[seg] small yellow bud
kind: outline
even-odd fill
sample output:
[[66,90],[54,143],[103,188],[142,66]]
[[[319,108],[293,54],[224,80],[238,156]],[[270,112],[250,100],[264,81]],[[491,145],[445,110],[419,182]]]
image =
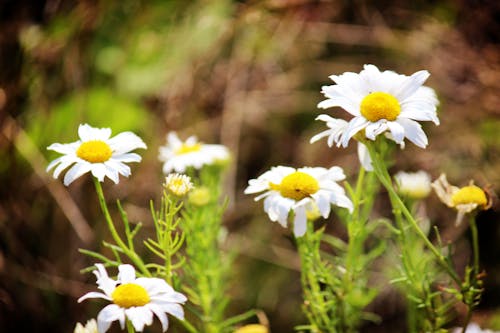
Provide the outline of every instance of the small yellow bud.
[[203,206],[209,203],[211,198],[211,194],[209,189],[205,186],[201,186],[191,191],[188,197],[188,201],[192,204],[196,206]]

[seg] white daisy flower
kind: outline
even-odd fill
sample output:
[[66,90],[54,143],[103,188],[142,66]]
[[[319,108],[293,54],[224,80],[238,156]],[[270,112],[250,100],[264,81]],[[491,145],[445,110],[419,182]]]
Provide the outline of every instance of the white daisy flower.
[[266,191],[255,198],[256,201],[264,198],[264,209],[272,222],[278,221],[283,227],[287,227],[288,216],[290,212],[294,213],[293,227],[295,236],[300,237],[305,234],[307,227],[307,212],[317,209],[325,219],[329,216],[332,204],[346,208],[352,212],[353,204],[346,195],[344,189],[335,182],[345,179],[343,170],[336,166],[329,169],[318,167],[305,167],[297,169],[291,167],[277,166],[266,172],[256,179],[249,180],[249,186],[245,189],[244,194],[253,194]]
[[116,281],[109,278],[105,268],[102,264],[96,264],[97,270],[93,271],[97,278],[98,288],[104,292],[90,292],[79,298],[78,303],[89,298],[102,298],[113,302],[100,311],[97,318],[97,324],[99,333],[103,333],[107,331],[113,321],[119,321],[122,331],[125,327],[125,320],[129,319],[136,331],[142,332],[146,325],[151,325],[153,321],[153,315],[157,316],[161,322],[163,333],[168,329],[168,320],[166,312],[182,320],[184,319],[184,312],[181,304],[185,303],[187,299],[184,295],[176,291],[166,282],[162,279],[156,278],[146,278],[144,277],[136,278],[135,270],[133,266],[126,264],[118,266],[119,273]]
[[97,324],[96,320],[95,319],[91,319],[90,321],[89,319],[84,327],[81,323],[77,323],[73,333],[98,333]]
[[[500,333],[500,331],[495,331],[488,329],[481,329],[481,327],[476,323],[471,323],[467,325],[466,330],[467,333]],[[460,333],[464,330],[463,329],[462,327],[456,327],[452,329],[451,329],[450,333]]]
[[90,171],[101,183],[107,175],[115,184],[119,182],[119,174],[127,177],[131,174],[130,167],[125,164],[131,162],[141,162],[141,157],[137,154],[130,151],[140,148],[147,149],[146,145],[138,136],[131,132],[123,132],[110,139],[112,129],[108,128],[95,128],[85,124],[79,126],[78,132],[80,140],[67,144],[55,143],[46,148],[55,151],[64,155],[54,160],[47,166],[47,172],[56,167],[53,174],[54,178],[58,178],[62,171],[71,166],[72,166],[66,173],[64,179],[64,185],[69,186],[75,179]]
[[229,151],[225,146],[216,144],[204,144],[198,141],[195,136],[190,136],[185,142],[181,141],[175,132],[170,132],[167,137],[167,145],[160,147],[159,154],[160,161],[164,162],[163,168],[163,172],[167,174],[173,171],[181,173],[185,172],[187,168],[192,167],[196,169],[200,169],[205,165],[210,165],[219,162],[229,160]]
[[[313,143],[327,136],[327,143],[329,147],[332,147],[334,142],[336,142],[338,147],[340,145],[339,141],[348,126],[348,122],[344,120],[331,117],[324,114],[317,117],[316,120],[324,121],[329,129],[315,135],[310,139],[310,143]],[[357,151],[358,157],[361,164],[365,170],[369,171],[373,171],[372,161],[367,148],[362,142],[358,142]]]
[[171,173],[165,178],[165,182],[164,186],[167,191],[178,197],[184,197],[187,193],[193,189],[193,184],[190,177],[186,175],[182,174],[175,173]]
[[346,147],[351,137],[364,130],[366,138],[373,140],[380,134],[389,131],[395,143],[402,144],[405,138],[422,148],[426,147],[428,140],[418,121],[431,121],[439,126],[439,120],[436,113],[436,108],[438,101],[434,90],[422,85],[430,75],[426,70],[419,71],[410,76],[401,75],[391,71],[380,72],[375,65],[365,65],[363,70],[359,73],[347,72],[341,75],[335,75],[329,76],[337,85],[322,86],[322,93],[328,98],[317,105],[321,108],[341,107],[354,116],[349,122],[347,127],[343,130],[340,139],[337,133],[337,141]]
[[478,209],[487,209],[491,207],[492,201],[488,193],[476,185],[471,181],[468,186],[465,186],[461,188],[449,184],[445,174],[441,174],[439,178],[432,183],[431,185],[440,200],[448,206],[448,207],[456,209],[458,213],[455,224],[458,226],[461,222],[465,214],[470,213]]
[[394,177],[397,187],[399,193],[410,198],[417,199],[422,199],[428,196],[431,190],[431,176],[426,172],[422,170],[416,172],[406,172],[400,171],[396,173]]

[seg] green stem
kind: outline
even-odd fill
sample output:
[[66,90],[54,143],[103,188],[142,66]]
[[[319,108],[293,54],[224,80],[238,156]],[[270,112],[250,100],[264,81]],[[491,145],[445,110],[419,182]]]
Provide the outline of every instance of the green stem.
[[151,274],[144,264],[139,256],[135,252],[130,250],[129,248],[123,241],[119,235],[115,227],[107,206],[102,187],[98,179],[93,176],[93,179],[98,197],[101,208],[108,226],[108,228],[115,242],[132,261],[139,270],[145,275],[149,277],[151,276]]
[[472,244],[473,254],[473,267],[474,277],[476,277],[479,273],[479,251],[478,232],[474,214],[470,214],[469,223],[471,231]]
[[374,170],[383,186],[385,187],[391,197],[394,208],[399,208],[404,216],[418,235],[424,242],[429,249],[435,256],[439,263],[447,272],[452,279],[459,285],[462,283],[456,272],[451,268],[446,259],[436,247],[430,241],[421,229],[411,213],[401,199],[393,187],[391,179],[386,166],[375,149],[374,145],[370,142],[365,142],[366,145],[369,151]]
[[131,321],[127,319],[126,322],[127,332],[130,333],[135,333],[135,331],[134,326],[133,326]]
[[[471,231],[472,244],[473,258],[473,264],[472,281],[474,282],[473,286],[476,288],[479,271],[479,250],[478,233],[477,226],[475,220],[475,214],[469,214],[469,223]],[[468,325],[470,322],[472,315],[472,311],[474,306],[474,302],[471,304],[467,304],[467,313],[462,330],[462,333],[465,333]]]
[[180,324],[183,325],[186,330],[191,333],[198,333],[198,330],[192,325],[187,321],[185,320],[181,320],[179,319]]

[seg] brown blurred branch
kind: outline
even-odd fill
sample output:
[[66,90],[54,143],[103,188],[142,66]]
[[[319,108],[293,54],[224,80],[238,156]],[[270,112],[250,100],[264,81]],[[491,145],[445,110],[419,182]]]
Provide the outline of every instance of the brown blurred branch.
[[1,132],[8,140],[12,142],[15,147],[31,166],[34,172],[43,182],[68,219],[75,232],[84,244],[88,244],[93,240],[94,236],[93,232],[80,210],[67,191],[61,183],[52,181],[45,169],[47,162],[39,150],[27,134],[17,123],[15,119],[7,117],[1,130]]

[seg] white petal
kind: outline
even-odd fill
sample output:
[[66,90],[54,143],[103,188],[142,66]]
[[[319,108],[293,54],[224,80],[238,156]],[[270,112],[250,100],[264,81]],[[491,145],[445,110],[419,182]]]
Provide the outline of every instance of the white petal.
[[327,218],[329,215],[331,210],[331,206],[329,201],[328,199],[328,195],[321,195],[323,191],[319,191],[313,195],[314,198],[319,211],[324,218]]
[[352,202],[346,195],[340,194],[336,194],[331,198],[331,202],[336,205],[347,209],[352,213],[354,207]]
[[160,306],[163,311],[168,313],[179,319],[183,320],[184,318],[184,311],[181,305],[174,303],[155,303],[159,306]]
[[145,307],[133,307],[125,309],[125,313],[127,317],[132,323],[136,331],[142,332],[144,330],[144,326],[148,326],[152,324],[153,320],[153,313],[149,308],[144,306]]
[[127,264],[123,264],[118,267],[119,272],[118,277],[118,281],[123,284],[124,283],[131,283],[135,281],[135,276],[136,276],[135,272],[135,268],[131,265]]
[[93,272],[97,279],[98,288],[102,290],[109,296],[114,290],[116,286],[117,282],[109,277],[105,268],[103,264],[98,263],[94,265],[98,268],[95,270]]
[[303,207],[298,207],[294,210],[295,214],[294,221],[294,235],[297,237],[302,237],[305,233],[307,229],[307,221],[305,208],[302,206]]
[[349,141],[351,137],[367,126],[368,122],[365,118],[361,117],[354,117],[349,123],[342,137],[341,143],[344,148],[347,147]]
[[89,292],[79,298],[77,302],[79,303],[87,299],[92,298],[100,298],[108,300],[111,300],[111,298],[105,294],[104,294],[100,292]]
[[153,303],[149,303],[148,306],[149,309],[157,316],[161,323],[163,332],[167,331],[169,323],[168,318],[164,311],[161,308],[161,307]]
[[109,169],[114,170],[120,174],[126,177],[127,177],[131,174],[131,170],[129,166],[119,161],[115,160],[115,158],[112,158],[104,163],[108,170]]
[[83,124],[79,126],[78,133],[80,138],[84,143],[85,141],[98,140],[104,141],[108,140],[111,135],[111,129],[109,128],[95,128],[87,124]]
[[176,132],[169,132],[167,136],[167,145],[170,146],[171,149],[175,149],[180,147],[183,143],[182,142],[177,135]]
[[114,153],[121,154],[126,153],[139,148],[146,149],[147,147],[141,138],[135,134],[131,132],[122,132],[107,141],[107,142]]
[[427,79],[431,75],[427,70],[422,70],[413,74],[404,81],[402,85],[400,85],[398,89],[393,92],[394,96],[400,101],[404,101],[405,99],[409,97],[417,91]]
[[412,142],[416,145],[422,148],[426,147],[428,143],[427,137],[425,133],[422,129],[420,124],[414,121],[409,119],[402,118],[395,120],[403,127],[405,132],[405,136]]
[[390,131],[395,142],[399,144],[402,142],[405,136],[404,128],[401,125],[394,121],[389,121],[388,120],[387,125]]
[[107,172],[105,165],[102,163],[94,163],[89,165],[91,165],[90,171],[91,170],[92,175],[97,178],[100,182],[103,182]]
[[[109,178],[116,184],[118,184],[119,180],[119,171],[113,168],[109,165],[105,163],[103,163],[105,175]],[[130,171],[129,169],[129,173],[130,175]]]
[[69,185],[75,180],[84,174],[90,171],[91,169],[91,164],[87,162],[78,162],[69,169],[66,173],[63,182],[65,186]]
[[269,181],[265,181],[260,179],[252,179],[248,181],[248,187],[244,190],[244,194],[252,194],[261,192],[269,189]]
[[373,169],[372,161],[367,148],[363,143],[358,142],[357,150],[358,158],[360,162],[360,163],[365,170],[370,172],[374,170]]
[[75,152],[81,144],[81,141],[71,143],[67,144],[54,143],[47,147],[48,150],[52,150],[62,154],[74,154]]
[[318,103],[317,107],[324,109],[337,106],[340,107],[351,114],[355,116],[359,116],[359,102],[360,98],[345,91],[343,87],[337,85],[333,86],[322,86],[322,92],[328,99]]
[[371,140],[375,140],[377,136],[386,130],[387,130],[387,120],[383,119],[376,122],[368,124],[365,129],[365,137]]
[[136,162],[140,162],[142,159],[143,158],[139,155],[135,153],[125,153],[123,154],[115,155],[114,154],[112,158],[117,161],[119,161],[125,163]]
[[53,176],[54,178],[58,178],[61,172],[65,170],[68,167],[77,161],[75,158],[66,156],[62,156],[59,161],[60,163],[54,171]]
[[121,324],[125,322],[125,315],[124,310],[115,304],[109,304],[100,311],[97,318],[98,326],[98,332],[103,333],[107,331],[113,321],[119,320]]

